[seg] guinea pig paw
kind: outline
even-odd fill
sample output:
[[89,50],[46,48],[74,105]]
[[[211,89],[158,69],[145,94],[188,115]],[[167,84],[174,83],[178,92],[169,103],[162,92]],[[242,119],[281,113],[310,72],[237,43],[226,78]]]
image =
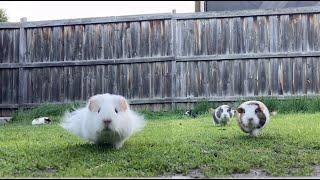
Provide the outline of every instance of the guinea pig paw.
[[249,134],[253,137],[257,137],[258,136],[260,131],[255,129],[256,130],[254,130]]
[[115,148],[118,150],[119,149],[123,146],[124,142],[122,141],[120,142],[119,142],[115,144]]

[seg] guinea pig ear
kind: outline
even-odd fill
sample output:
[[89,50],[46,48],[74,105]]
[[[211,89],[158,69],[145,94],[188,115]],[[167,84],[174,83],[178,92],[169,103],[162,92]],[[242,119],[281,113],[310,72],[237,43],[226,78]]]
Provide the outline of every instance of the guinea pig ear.
[[218,118],[220,118],[222,113],[222,107],[221,109],[220,107],[216,109],[217,113],[216,114]]
[[89,99],[89,106],[88,107],[91,112],[98,112],[99,114],[100,110],[100,106],[98,100],[94,97],[93,97]]
[[46,123],[50,123],[52,121],[47,117],[45,117],[44,120]]
[[120,97],[119,108],[120,112],[121,110],[122,112],[127,110],[128,108],[129,110],[129,105],[124,97]]
[[241,114],[242,112],[243,114],[245,110],[244,109],[240,107],[241,108],[237,108],[237,112]]

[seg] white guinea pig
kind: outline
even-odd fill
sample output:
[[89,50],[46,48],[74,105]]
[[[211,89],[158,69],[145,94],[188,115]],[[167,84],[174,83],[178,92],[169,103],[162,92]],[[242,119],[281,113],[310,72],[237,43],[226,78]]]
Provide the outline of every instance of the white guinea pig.
[[224,126],[230,123],[231,118],[234,116],[234,111],[230,106],[226,105],[221,105],[214,110],[212,114],[213,118],[213,123],[215,124]]
[[252,136],[257,136],[260,132],[266,125],[269,121],[270,117],[268,108],[261,102],[259,101],[249,101],[242,103],[237,109],[237,118],[238,124],[242,131],[246,133],[248,133]]
[[71,113],[67,112],[64,117],[61,126],[68,131],[84,139],[97,144],[106,144],[114,146],[117,149],[121,148],[124,142],[134,133],[140,130],[144,127],[145,123],[144,118],[131,110],[129,105],[127,101],[123,96],[106,93],[107,94],[99,94],[91,97],[88,101],[86,107],[76,110]]

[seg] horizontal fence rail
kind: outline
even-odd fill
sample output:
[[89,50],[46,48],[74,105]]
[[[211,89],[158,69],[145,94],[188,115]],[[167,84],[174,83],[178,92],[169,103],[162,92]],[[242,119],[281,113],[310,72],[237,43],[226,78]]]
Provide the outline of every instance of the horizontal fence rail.
[[157,110],[174,108],[178,104],[189,104],[205,100],[219,102],[236,101],[240,99],[251,99],[259,97],[274,97],[278,99],[301,97],[318,97],[320,89],[320,7],[305,7],[299,8],[193,13],[171,13],[110,17],[38,21],[28,22],[25,18],[17,23],[0,23],[0,116],[8,116],[18,108],[32,108],[45,103],[60,104],[76,101],[84,102],[92,95],[102,93],[112,93],[126,96],[132,106]]

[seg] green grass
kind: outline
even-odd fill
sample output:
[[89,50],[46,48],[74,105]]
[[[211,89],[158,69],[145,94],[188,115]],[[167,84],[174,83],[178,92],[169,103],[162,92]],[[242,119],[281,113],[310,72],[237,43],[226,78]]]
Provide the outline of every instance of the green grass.
[[[266,98],[260,97],[255,100],[258,100],[264,103],[268,108],[270,112],[275,111],[276,111],[283,114],[294,113],[311,113],[320,112],[320,97],[301,97],[297,99],[292,98],[284,100],[279,100],[275,98]],[[236,107],[241,104],[240,103],[245,101],[237,101],[234,106],[235,107]]]
[[[228,176],[235,173],[247,173],[252,169],[264,169],[269,176],[312,176],[312,165],[320,165],[320,113],[306,114],[302,113],[288,114],[280,114],[274,117],[258,138],[251,138],[239,129],[234,118],[231,125],[223,128],[213,126],[210,114],[204,114],[195,119],[183,115],[183,111],[151,113],[147,111],[143,112],[147,120],[147,125],[143,131],[131,137],[120,150],[92,145],[85,142],[75,136],[68,133],[58,126],[59,116],[63,113],[63,109],[72,107],[72,105],[53,107],[47,105],[31,111],[17,113],[14,117],[13,122],[0,127],[0,177],[151,177],[170,176],[176,174],[188,174],[191,170],[198,169],[207,177]],[[31,122],[34,117],[48,114],[56,121],[51,125],[31,126]]]
[[26,124],[30,122],[27,122],[35,118],[47,116],[48,117],[55,121],[59,121],[60,120],[60,116],[62,116],[66,110],[70,110],[73,108],[77,108],[82,106],[85,104],[78,102],[73,102],[75,103],[63,104],[59,105],[49,104],[45,104],[41,106],[32,109],[26,110],[22,110],[18,111],[12,115],[12,122],[15,123]]

